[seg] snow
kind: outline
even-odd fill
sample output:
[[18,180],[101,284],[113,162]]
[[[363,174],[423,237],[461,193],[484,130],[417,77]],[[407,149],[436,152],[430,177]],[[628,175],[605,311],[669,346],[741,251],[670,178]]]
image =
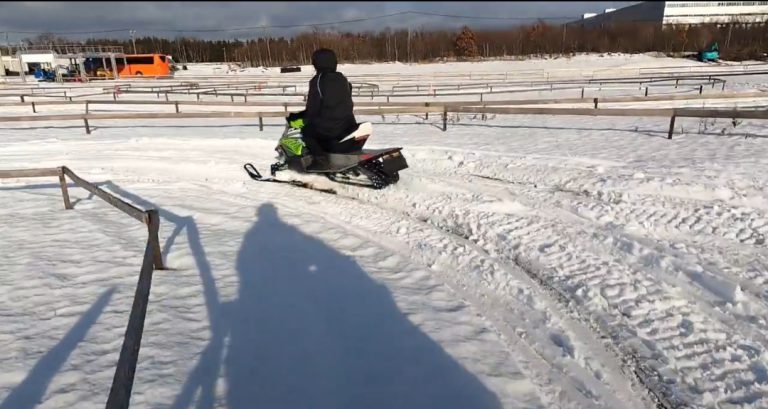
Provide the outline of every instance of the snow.
[[[668,120],[661,118],[454,115],[443,133],[439,116],[359,117],[375,124],[370,147],[401,146],[410,166],[397,184],[379,192],[341,185],[316,177],[284,174],[337,190],[337,195],[250,181],[241,167],[247,161],[264,170],[274,159],[274,144],[281,130],[280,119],[265,119],[264,133],[246,119],[95,121],[91,136],[69,122],[0,123],[0,169],[65,166],[137,206],[160,208],[162,248],[171,270],[155,272],[131,404],[134,408],[244,407],[653,408],[649,390],[663,394],[672,403],[707,408],[768,408],[768,254],[765,238],[768,233],[768,135],[764,121],[746,120],[734,127],[729,120],[678,119],[675,138],[667,141]],[[146,238],[146,228],[73,184],[69,190],[76,209],[64,210],[56,178],[0,180],[0,328],[0,409],[99,407],[106,401],[130,309]],[[691,61],[620,55],[509,62],[341,66],[349,75],[383,73],[414,74],[572,69],[593,71],[698,65]],[[164,110],[168,107],[97,106],[104,110]],[[2,115],[29,114],[26,107],[1,107]],[[75,112],[82,108],[46,106],[42,113]],[[746,86],[763,87],[768,77],[756,75]],[[213,73],[213,67],[191,67],[187,74]]]

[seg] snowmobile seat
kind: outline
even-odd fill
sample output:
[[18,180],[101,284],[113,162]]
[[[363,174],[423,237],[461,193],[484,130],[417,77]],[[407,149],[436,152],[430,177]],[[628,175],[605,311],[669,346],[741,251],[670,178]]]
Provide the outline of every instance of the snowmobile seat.
[[359,123],[356,129],[348,135],[338,142],[334,143],[330,150],[327,151],[330,153],[350,153],[359,152],[363,147],[367,140],[373,132],[371,122],[365,122],[363,123]]

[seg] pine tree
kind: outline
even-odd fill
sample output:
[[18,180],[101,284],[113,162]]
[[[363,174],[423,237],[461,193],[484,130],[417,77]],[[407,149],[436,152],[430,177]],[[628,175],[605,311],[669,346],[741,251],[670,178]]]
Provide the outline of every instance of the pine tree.
[[471,58],[475,58],[479,56],[479,52],[476,43],[475,34],[468,26],[464,26],[459,34],[456,38],[454,48],[458,57]]

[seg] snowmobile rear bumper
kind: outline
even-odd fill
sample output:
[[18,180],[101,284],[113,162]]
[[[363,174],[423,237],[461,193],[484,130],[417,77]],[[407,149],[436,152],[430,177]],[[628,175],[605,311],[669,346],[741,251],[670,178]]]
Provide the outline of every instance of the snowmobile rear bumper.
[[401,170],[408,168],[408,164],[404,157],[399,150],[392,153],[382,156],[382,164],[383,170],[387,175],[392,175]]

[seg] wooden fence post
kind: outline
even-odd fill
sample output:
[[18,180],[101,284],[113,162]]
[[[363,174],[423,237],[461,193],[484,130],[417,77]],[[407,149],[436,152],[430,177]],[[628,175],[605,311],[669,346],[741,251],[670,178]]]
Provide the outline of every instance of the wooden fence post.
[[674,128],[676,116],[674,115],[673,114],[670,120],[670,124],[668,136],[668,139],[672,139]]
[[598,109],[598,98],[594,98],[593,100],[594,104],[594,109]]
[[31,105],[33,113],[37,113],[36,110],[35,102],[33,102],[35,101],[31,102]]
[[585,92],[585,91],[584,87],[582,87],[581,92],[581,97],[583,100]]
[[146,221],[148,228],[149,237],[148,238],[149,243],[152,248],[153,258],[153,265],[156,270],[164,270],[165,268],[162,258],[161,249],[159,241],[159,212],[155,209],[146,210]]
[[89,112],[89,103],[90,102],[86,101],[85,106],[85,113],[88,114]]
[[177,101],[175,101],[175,110],[177,114],[180,113],[179,106],[179,102]]
[[90,126],[89,128],[89,123],[87,119],[84,119],[84,124],[86,129],[86,133],[90,135],[91,133]]
[[168,92],[165,92],[165,100],[168,101],[169,101],[169,97]]
[[444,107],[443,114],[443,131],[445,132],[447,129],[447,107]]
[[262,131],[263,131],[263,119],[261,115],[258,117],[259,121],[259,130]]
[[649,88],[650,87],[646,86],[645,90],[645,94],[646,98],[648,96]]
[[703,92],[703,85],[700,85],[699,92],[700,96]]
[[58,174],[62,193],[65,209],[72,209],[72,207],[68,193],[68,190],[65,176],[62,168],[60,166],[58,169]]
[[24,95],[20,95],[20,99],[23,104],[25,102],[25,98]]

